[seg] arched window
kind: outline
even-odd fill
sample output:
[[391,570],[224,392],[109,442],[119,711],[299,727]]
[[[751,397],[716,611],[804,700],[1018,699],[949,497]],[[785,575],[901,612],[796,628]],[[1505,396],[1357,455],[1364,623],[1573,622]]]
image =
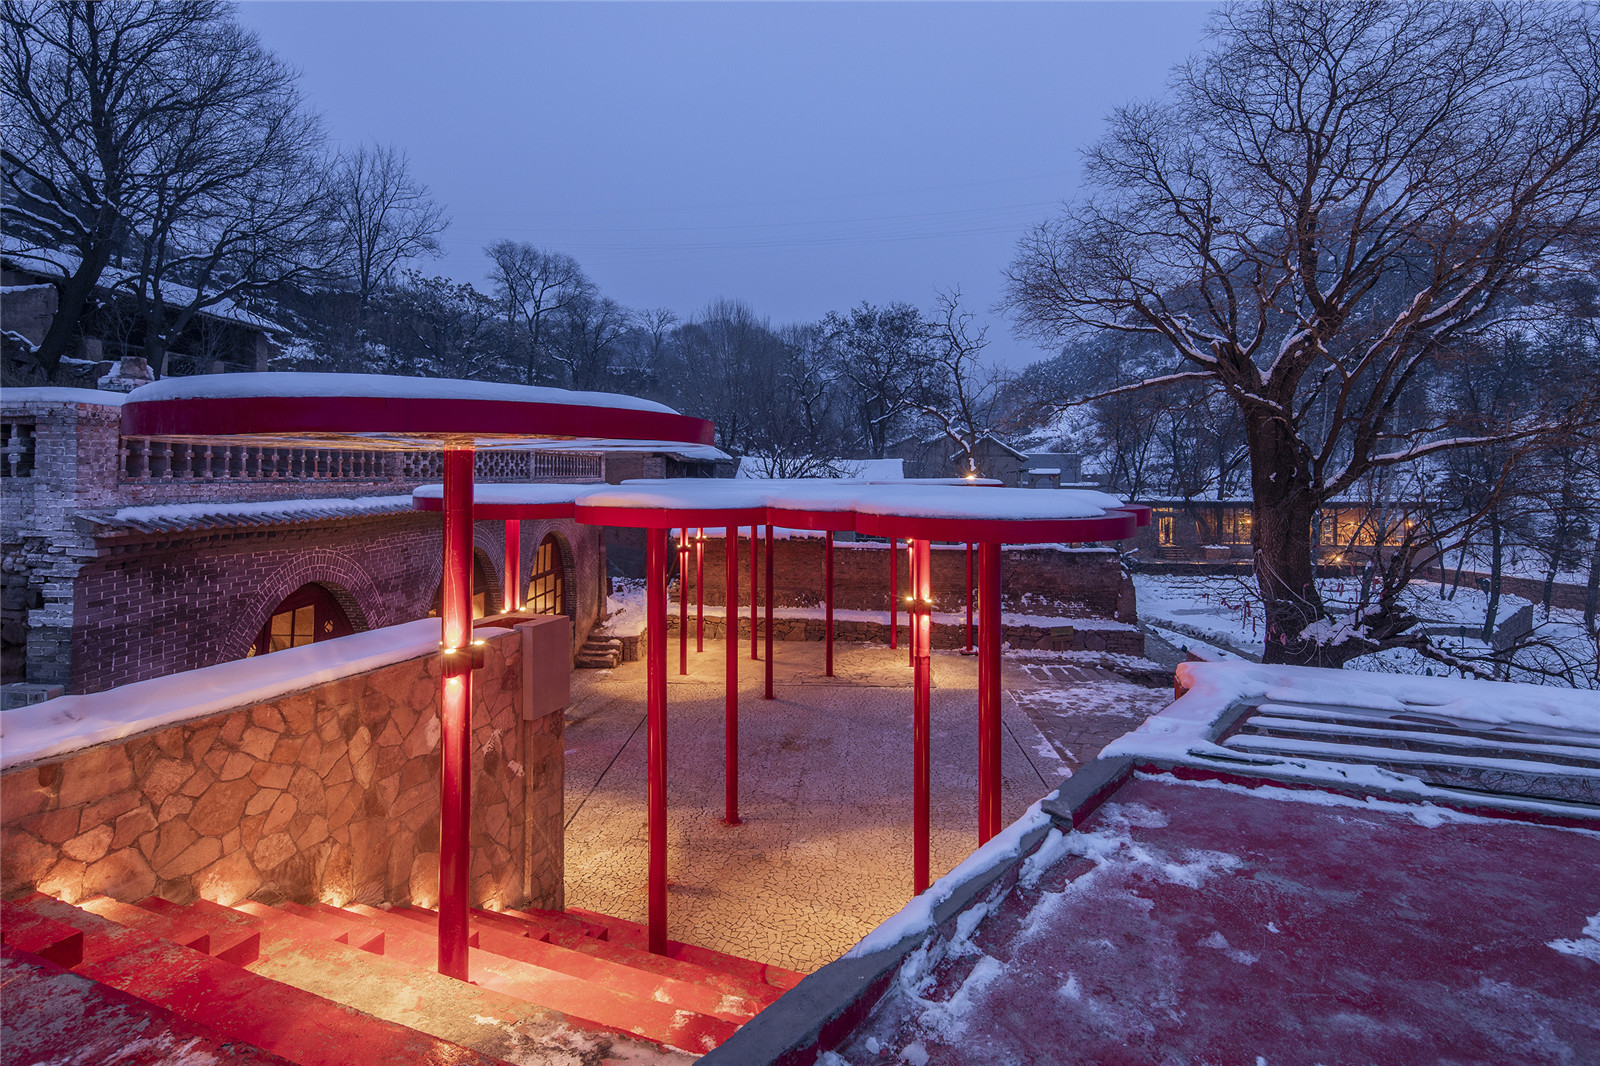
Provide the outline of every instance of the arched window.
[[565,594],[565,562],[560,544],[556,536],[552,534],[543,539],[537,550],[533,565],[533,572],[527,591],[527,607],[531,612],[545,614],[566,614]]
[[354,630],[344,610],[326,587],[317,583],[309,583],[300,587],[277,606],[261,630],[255,642],[246,654],[250,657],[351,634]]

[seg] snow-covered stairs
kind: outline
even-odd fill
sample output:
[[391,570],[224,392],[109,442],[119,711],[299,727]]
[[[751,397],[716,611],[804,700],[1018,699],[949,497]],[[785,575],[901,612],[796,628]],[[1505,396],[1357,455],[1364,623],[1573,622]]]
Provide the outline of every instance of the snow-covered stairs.
[[473,911],[470,920],[470,984],[436,974],[437,913],[420,909],[246,902],[230,908],[200,900],[183,906],[153,897],[134,905],[96,896],[75,906],[38,894],[5,905],[1,917],[8,981],[60,994],[61,970],[92,979],[73,986],[78,1013],[105,1012],[108,995],[141,1005],[179,1037],[249,1047],[263,1062],[328,1063],[488,1063],[571,1046],[574,1036],[599,1044],[632,1045],[635,1058],[672,1057],[667,1048],[703,1054],[800,980],[800,974],[677,942],[662,956],[643,950],[643,930],[635,924],[590,913]]
[[1573,808],[1574,813],[1600,814],[1600,734],[1565,729],[1498,726],[1455,720],[1439,715],[1349,706],[1270,701],[1253,708],[1222,741],[1222,745],[1244,753],[1386,767],[1414,776],[1434,786],[1467,794],[1484,793],[1525,797]]

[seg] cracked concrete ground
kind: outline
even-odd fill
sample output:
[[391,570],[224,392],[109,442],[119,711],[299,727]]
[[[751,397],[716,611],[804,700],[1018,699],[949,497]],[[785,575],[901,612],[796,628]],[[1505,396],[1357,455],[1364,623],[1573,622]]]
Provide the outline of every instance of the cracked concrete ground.
[[[741,826],[724,825],[723,716],[724,645],[709,639],[682,678],[674,639],[668,653],[669,936],[807,973],[834,959],[911,897],[911,690],[905,649],[837,644],[835,678],[824,678],[820,643],[780,642],[775,647],[775,701],[761,699],[762,665],[740,648]],[[566,899],[568,904],[638,921],[645,920],[645,674],[640,661],[609,671],[578,671],[566,728]],[[1004,673],[1003,816],[1008,822],[1057,785],[1077,760],[1062,761],[1063,747],[1086,759],[1085,724],[1098,716],[1112,737],[1133,727],[1154,701],[1088,699],[1098,712],[1074,717],[1062,694],[1080,683],[1008,662]],[[932,874],[937,879],[976,847],[976,658],[936,650],[932,662]],[[1085,698],[1111,685],[1095,679],[1083,687]],[[1062,737],[1047,739],[1035,720]]]

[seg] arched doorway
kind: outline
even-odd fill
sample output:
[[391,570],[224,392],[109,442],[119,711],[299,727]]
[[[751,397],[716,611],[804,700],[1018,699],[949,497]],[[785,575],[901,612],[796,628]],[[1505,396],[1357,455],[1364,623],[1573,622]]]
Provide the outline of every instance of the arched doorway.
[[543,614],[565,614],[566,560],[558,537],[552,534],[545,537],[537,549],[533,564],[533,571],[527,590],[526,601],[528,611]]
[[355,631],[344,610],[325,586],[313,582],[301,586],[276,606],[245,657],[252,657],[350,634]]

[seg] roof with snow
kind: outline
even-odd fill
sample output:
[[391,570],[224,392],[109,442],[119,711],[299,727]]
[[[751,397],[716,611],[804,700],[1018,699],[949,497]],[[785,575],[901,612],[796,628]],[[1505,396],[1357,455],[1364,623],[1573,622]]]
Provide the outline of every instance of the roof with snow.
[[95,527],[97,533],[122,532],[150,533],[308,523],[370,516],[408,513],[413,510],[411,496],[397,495],[351,498],[308,498],[245,503],[198,503],[130,506],[111,512],[85,512],[81,517]]
[[[745,1066],[792,1061],[1057,1062],[1064,1047],[1080,1061],[1279,1062],[1600,1061],[1600,878],[1600,797],[1592,789],[1600,763],[1600,702],[1593,694],[1511,684],[1230,663],[1180,666],[1182,697],[1080,771],[841,958],[811,976],[702,1061],[707,1066]],[[1433,779],[1442,764],[1405,759],[1431,750],[1451,755],[1454,773],[1481,769],[1471,788]],[[1507,771],[1495,763],[1510,754],[1535,766]],[[1309,735],[1318,746],[1268,753]]]
[[[0,235],[0,256],[18,269],[46,277],[62,278],[74,273],[81,262],[79,258],[63,251],[36,247],[12,235]],[[290,331],[269,319],[246,310],[230,298],[220,297],[197,309],[197,314],[268,333],[287,335]],[[131,285],[140,277],[136,273],[109,265],[102,270],[97,287],[107,291],[131,292]],[[183,307],[205,298],[193,288],[165,280],[161,285],[161,291],[167,303]]]
[[279,372],[170,377],[131,391],[121,405],[124,437],[180,441],[223,439],[271,444],[319,442],[403,449],[473,446],[480,441],[510,445],[532,438],[615,438],[709,446],[714,435],[711,422],[684,416],[661,404],[631,396],[466,380],[355,374]]
[[[479,518],[552,517],[569,515],[588,524],[675,528],[681,525],[766,524],[799,529],[852,530],[872,535],[1023,542],[1108,540],[1126,538],[1148,514],[1106,493],[1078,489],[1046,494],[960,479],[900,480],[873,482],[838,479],[683,479],[628,480],[619,485],[474,485],[474,512]],[[442,507],[443,485],[420,486],[413,495],[419,509],[438,510]]]

